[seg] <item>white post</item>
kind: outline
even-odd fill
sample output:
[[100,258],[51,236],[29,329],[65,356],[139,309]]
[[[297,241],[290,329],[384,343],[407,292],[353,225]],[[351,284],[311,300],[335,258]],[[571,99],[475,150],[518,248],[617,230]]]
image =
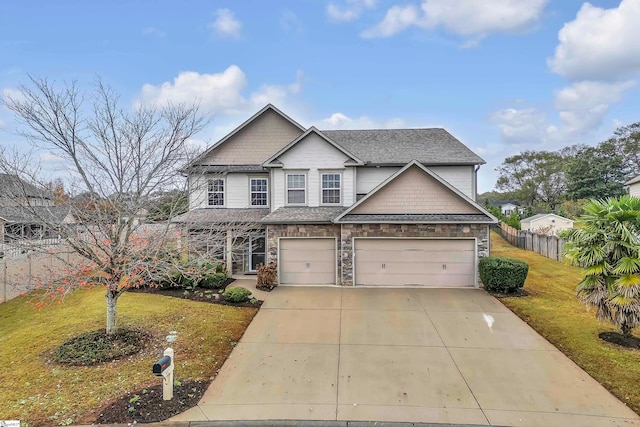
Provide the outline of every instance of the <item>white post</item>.
[[171,400],[173,397],[174,371],[174,350],[171,348],[167,348],[164,352],[163,356],[169,356],[171,359],[171,363],[169,367],[165,370],[165,374],[163,376],[163,400]]

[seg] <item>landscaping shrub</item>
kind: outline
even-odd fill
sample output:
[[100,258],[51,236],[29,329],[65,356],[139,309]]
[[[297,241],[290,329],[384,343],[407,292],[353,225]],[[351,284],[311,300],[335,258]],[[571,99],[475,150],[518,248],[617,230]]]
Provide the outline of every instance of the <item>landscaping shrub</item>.
[[241,303],[245,302],[249,300],[249,296],[252,294],[250,290],[240,287],[227,288],[223,294],[225,300],[234,303]]
[[195,289],[198,286],[209,289],[220,289],[224,286],[228,277],[222,264],[207,258],[200,257],[196,258],[174,261],[174,264],[164,276],[155,283],[161,288]]
[[480,277],[485,289],[492,291],[507,293],[514,292],[523,287],[527,276],[529,267],[527,263],[518,259],[502,257],[485,257],[479,261],[479,271]]
[[87,366],[114,360],[121,357],[137,353],[143,348],[143,344],[149,339],[149,335],[145,332],[137,329],[119,329],[114,333],[109,335],[103,330],[84,333],[68,340],[55,350],[53,357],[56,362],[71,365],[80,365]]
[[277,285],[275,285],[277,277],[277,267],[276,263],[271,262],[266,265],[262,264],[258,265],[257,270],[257,287],[264,288],[272,289]]
[[227,274],[223,272],[218,272],[213,274],[210,274],[202,278],[197,284],[198,287],[209,289],[219,289],[223,288],[228,278]]

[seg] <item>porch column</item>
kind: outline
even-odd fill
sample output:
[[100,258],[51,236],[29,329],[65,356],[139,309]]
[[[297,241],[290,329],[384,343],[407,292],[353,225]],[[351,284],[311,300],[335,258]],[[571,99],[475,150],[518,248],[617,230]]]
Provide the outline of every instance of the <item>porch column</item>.
[[226,263],[226,270],[229,275],[233,274],[233,229],[228,229],[226,233],[225,255]]

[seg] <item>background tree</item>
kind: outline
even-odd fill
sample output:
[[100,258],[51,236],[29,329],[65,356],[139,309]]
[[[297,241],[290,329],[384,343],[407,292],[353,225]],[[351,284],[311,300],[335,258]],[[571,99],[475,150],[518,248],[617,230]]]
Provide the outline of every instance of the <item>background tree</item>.
[[613,141],[609,140],[601,143],[595,147],[584,147],[576,152],[575,156],[567,162],[566,168],[567,190],[567,197],[572,200],[596,198],[604,198],[620,196],[625,193],[624,184],[626,180],[624,160],[624,156]]
[[640,326],[640,199],[627,196],[590,201],[585,205],[584,214],[577,221],[578,228],[569,229],[563,233],[567,241],[565,248],[567,258],[572,264],[582,267],[584,276],[577,289],[577,295],[587,306],[596,310],[596,317],[601,321],[610,322],[617,326],[625,337],[630,337],[633,328]]
[[[147,235],[137,232],[136,213],[149,208],[153,194],[184,184],[178,168],[192,157],[186,142],[206,124],[196,105],[169,105],[164,107],[141,106],[134,109],[121,107],[118,94],[98,80],[92,92],[84,93],[73,83],[58,86],[44,78],[31,78],[30,86],[20,85],[18,95],[5,97],[1,103],[14,113],[21,126],[19,132],[33,144],[35,154],[39,149],[55,153],[68,169],[70,193],[88,196],[71,199],[72,214],[81,220],[76,224],[66,224],[55,221],[41,209],[26,203],[20,207],[43,226],[55,231],[72,251],[86,262],[81,269],[95,281],[105,286],[107,313],[106,332],[115,332],[117,300],[128,287],[135,285],[153,272],[148,261],[157,258],[167,235],[157,232]],[[0,166],[4,171],[42,188],[47,181],[47,171],[38,166],[34,157],[20,152],[4,152],[0,160]],[[87,280],[68,280],[49,284],[64,293],[75,287],[83,285]]]
[[640,175],[640,122],[637,122],[630,125],[619,127],[614,133],[613,139],[609,140],[615,147],[617,151],[622,154],[624,167],[623,172],[628,180],[636,176]]
[[552,210],[555,206],[563,201],[565,192],[564,159],[562,155],[556,152],[540,151],[526,151],[516,155],[507,157],[497,169],[499,176],[496,186],[500,191],[509,191],[516,195],[517,199],[525,205],[535,205],[537,201],[548,204]]

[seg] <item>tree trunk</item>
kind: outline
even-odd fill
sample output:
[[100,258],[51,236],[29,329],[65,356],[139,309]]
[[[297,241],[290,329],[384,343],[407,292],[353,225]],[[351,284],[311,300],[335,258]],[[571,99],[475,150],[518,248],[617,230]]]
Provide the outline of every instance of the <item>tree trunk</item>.
[[109,290],[108,290],[105,296],[106,300],[107,311],[106,326],[106,333],[107,335],[111,334],[115,332],[117,328],[116,323],[116,309],[118,294]]
[[627,322],[624,322],[620,327],[622,334],[625,338],[630,338],[632,334],[631,333],[632,329]]

